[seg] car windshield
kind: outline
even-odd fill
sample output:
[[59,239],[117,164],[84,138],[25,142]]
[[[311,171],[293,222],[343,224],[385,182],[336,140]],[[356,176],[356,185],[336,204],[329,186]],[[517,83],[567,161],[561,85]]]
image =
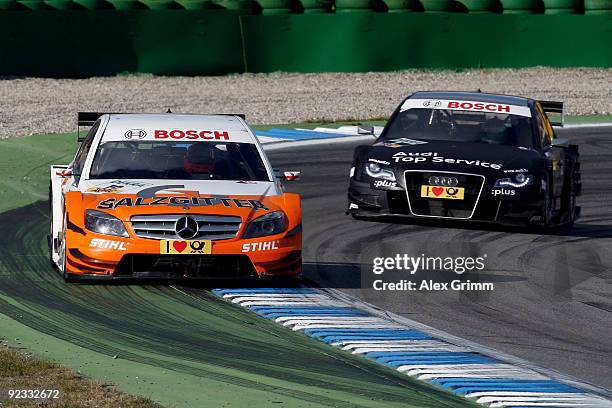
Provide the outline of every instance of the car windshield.
[[439,109],[413,108],[399,113],[390,124],[384,136],[383,142],[399,139],[412,139],[434,141],[451,141],[508,145],[529,148],[533,147],[533,137],[531,123],[531,119],[527,117],[511,114]]
[[239,143],[167,141],[111,141],[102,144],[98,149],[89,174],[89,179],[105,179],[126,178],[149,179],[211,180],[262,181],[270,181],[269,177],[262,159],[255,144]]

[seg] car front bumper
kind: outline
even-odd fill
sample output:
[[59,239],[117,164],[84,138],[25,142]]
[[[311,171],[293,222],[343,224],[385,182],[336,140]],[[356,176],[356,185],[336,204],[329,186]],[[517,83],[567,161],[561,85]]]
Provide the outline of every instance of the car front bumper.
[[[421,206],[421,213],[415,212],[409,203],[408,196],[404,188],[388,189],[374,189],[369,182],[358,181],[351,178],[348,193],[348,204],[347,213],[362,216],[374,217],[379,216],[407,217],[417,219],[442,219],[500,224],[507,225],[522,225],[540,222],[541,217],[542,199],[541,195],[530,191],[511,197],[504,196],[498,197],[491,196],[491,188],[484,187],[473,205],[469,206],[468,210],[464,211],[458,217],[451,208],[445,211],[441,208],[447,204],[444,200],[429,200]],[[423,205],[427,208],[431,206],[437,206],[437,214],[433,212],[429,213],[422,211]]]
[[[106,280],[121,279],[205,279],[260,278],[278,276],[296,276],[300,274],[302,265],[301,230],[290,235],[286,233],[251,239],[233,239],[213,242],[212,254],[162,254],[160,250],[160,241],[155,239],[111,237],[86,231],[67,231],[66,272],[69,277]],[[111,248],[100,248],[91,245],[94,240],[105,240],[115,242]]]

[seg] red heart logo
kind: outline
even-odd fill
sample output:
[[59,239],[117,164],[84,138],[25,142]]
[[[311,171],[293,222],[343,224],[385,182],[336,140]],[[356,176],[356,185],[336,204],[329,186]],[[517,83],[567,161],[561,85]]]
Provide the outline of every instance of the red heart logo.
[[433,186],[432,191],[436,197],[443,193],[444,189],[443,187],[434,187]]
[[174,241],[173,244],[174,249],[178,251],[179,252],[183,252],[183,250],[187,247],[187,243],[183,241]]

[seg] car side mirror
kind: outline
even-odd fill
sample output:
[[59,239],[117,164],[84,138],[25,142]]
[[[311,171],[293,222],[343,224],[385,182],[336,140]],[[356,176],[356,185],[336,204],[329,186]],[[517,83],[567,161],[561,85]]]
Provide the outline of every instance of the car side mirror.
[[273,169],[274,177],[281,180],[288,181],[292,181],[299,180],[301,176],[301,172],[299,171],[284,171],[284,172],[279,169]]
[[374,126],[370,125],[362,124],[358,124],[357,127],[357,131],[358,135],[370,135],[374,136]]
[[568,139],[558,138],[553,138],[551,143],[550,146],[559,147],[568,147],[569,143],[569,141]]
[[73,176],[74,176],[78,175],[72,171],[74,170],[70,168],[66,168],[55,172],[56,176],[65,178]]

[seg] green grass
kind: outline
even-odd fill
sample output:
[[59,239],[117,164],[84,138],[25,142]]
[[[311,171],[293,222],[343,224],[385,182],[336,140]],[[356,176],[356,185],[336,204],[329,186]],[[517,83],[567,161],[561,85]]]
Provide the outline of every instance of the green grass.
[[601,123],[612,123],[612,115],[574,115],[570,116],[565,116],[565,124],[573,124],[594,123],[592,124]]
[[54,134],[50,135],[41,135],[0,140],[0,212],[24,206],[40,200],[46,200],[48,195],[48,186],[50,174],[49,165],[54,164],[66,164],[71,161],[78,147],[75,134]]
[[[117,391],[108,385],[101,382],[85,378],[74,371],[43,360],[0,344],[0,389],[3,393],[10,389],[61,390],[60,399],[55,403],[50,405],[56,408],[86,408],[103,407],[112,408],[116,407],[129,408],[161,408],[160,405],[147,398],[133,396]],[[34,407],[49,406],[36,400],[13,401],[4,403],[3,407],[11,407],[34,408]]]

